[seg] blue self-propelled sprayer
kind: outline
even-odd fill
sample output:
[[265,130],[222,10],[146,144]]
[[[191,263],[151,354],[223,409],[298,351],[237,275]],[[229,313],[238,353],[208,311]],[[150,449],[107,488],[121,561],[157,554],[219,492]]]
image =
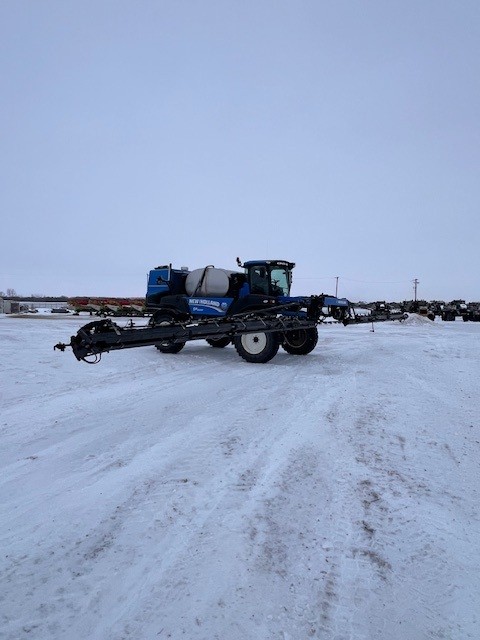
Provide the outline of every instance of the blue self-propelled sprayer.
[[254,260],[243,263],[237,257],[237,264],[242,271],[216,268],[211,265],[191,271],[186,268],[174,269],[171,265],[159,266],[149,272],[145,309],[152,314],[147,325],[121,327],[109,319],[91,322],[80,329],[68,344],[59,343],[54,347],[62,350],[71,347],[77,359],[97,363],[102,353],[114,350],[152,345],[163,353],[178,353],[189,340],[205,339],[212,347],[223,348],[232,342],[238,354],[245,360],[252,363],[266,363],[275,356],[280,346],[288,353],[294,355],[306,355],[315,348],[318,338],[317,326],[329,317],[346,324],[358,321],[348,300],[329,295],[291,296],[292,272],[295,264],[284,260]]

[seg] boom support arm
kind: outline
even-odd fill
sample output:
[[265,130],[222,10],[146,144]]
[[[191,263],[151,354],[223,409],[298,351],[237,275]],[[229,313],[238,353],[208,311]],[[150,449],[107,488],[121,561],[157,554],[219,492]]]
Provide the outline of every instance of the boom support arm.
[[122,349],[154,345],[166,340],[176,343],[183,343],[187,341],[203,339],[216,339],[224,337],[232,337],[252,333],[286,332],[316,327],[317,321],[312,319],[282,316],[265,317],[252,315],[248,317],[238,318],[229,318],[222,320],[208,320],[195,323],[177,323],[167,326],[145,326],[141,327],[129,326],[122,328],[109,319],[92,322],[79,329],[76,335],[71,337],[70,344],[59,343],[53,348],[63,351],[70,346],[77,360],[85,360],[90,356],[98,356],[105,352]]

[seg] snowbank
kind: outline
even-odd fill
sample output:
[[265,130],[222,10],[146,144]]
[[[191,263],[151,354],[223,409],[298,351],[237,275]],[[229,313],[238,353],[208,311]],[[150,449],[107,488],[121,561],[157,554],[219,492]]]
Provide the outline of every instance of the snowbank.
[[426,316],[414,313],[409,313],[407,318],[404,320],[402,320],[402,323],[408,326],[439,326],[435,325],[435,321],[429,319]]

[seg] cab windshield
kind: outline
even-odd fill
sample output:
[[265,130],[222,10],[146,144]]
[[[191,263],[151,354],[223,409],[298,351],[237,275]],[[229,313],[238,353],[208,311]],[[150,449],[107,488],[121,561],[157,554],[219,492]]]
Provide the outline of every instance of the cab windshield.
[[275,296],[289,296],[289,273],[285,267],[276,266],[272,266],[270,270],[271,293]]
[[288,296],[290,287],[290,272],[288,268],[277,265],[255,265],[250,270],[250,289],[252,294],[258,294],[276,296]]

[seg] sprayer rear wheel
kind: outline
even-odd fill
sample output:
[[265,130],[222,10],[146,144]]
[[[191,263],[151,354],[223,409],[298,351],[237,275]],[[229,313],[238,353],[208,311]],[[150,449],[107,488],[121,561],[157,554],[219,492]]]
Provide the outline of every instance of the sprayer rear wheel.
[[[168,354],[175,354],[180,352],[185,345],[185,342],[176,343],[170,340],[165,340],[154,345],[161,353]],[[152,317],[149,324],[154,327],[165,326],[170,326],[174,324],[174,316],[165,312],[157,312]]]
[[223,338],[212,339],[214,338],[208,339],[206,339],[206,342],[211,346],[217,348],[223,348],[227,346],[231,343],[231,339],[227,337],[221,337]]

